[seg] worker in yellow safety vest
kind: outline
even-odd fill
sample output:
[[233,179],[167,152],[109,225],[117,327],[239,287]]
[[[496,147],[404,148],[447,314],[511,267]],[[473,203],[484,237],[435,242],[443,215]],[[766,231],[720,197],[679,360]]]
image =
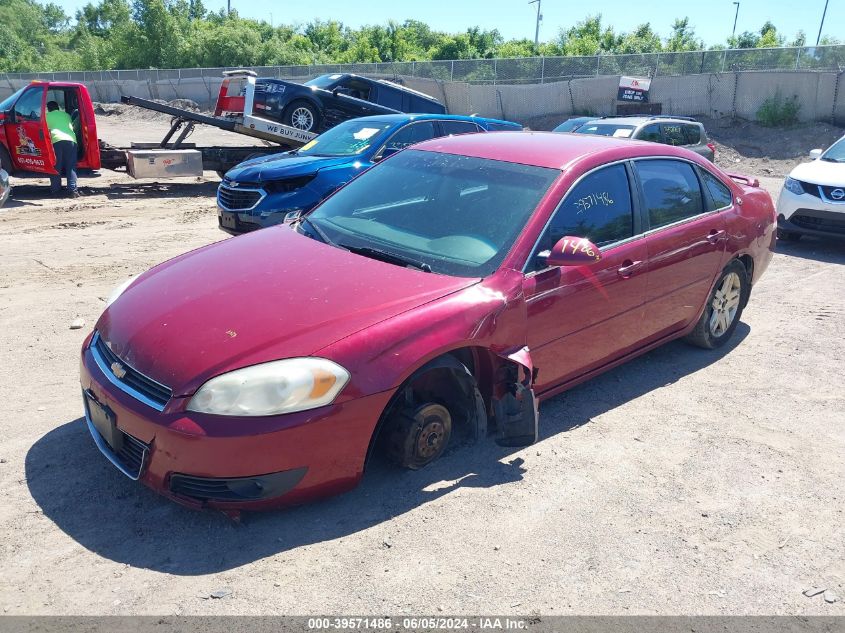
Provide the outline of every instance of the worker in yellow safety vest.
[[58,173],[54,176],[50,175],[50,190],[52,195],[57,196],[62,193],[61,184],[62,174],[67,178],[67,195],[74,198],[78,197],[76,168],[77,160],[77,140],[70,115],[60,109],[57,101],[48,101],[47,106],[47,113],[46,120],[56,159],[55,168]]

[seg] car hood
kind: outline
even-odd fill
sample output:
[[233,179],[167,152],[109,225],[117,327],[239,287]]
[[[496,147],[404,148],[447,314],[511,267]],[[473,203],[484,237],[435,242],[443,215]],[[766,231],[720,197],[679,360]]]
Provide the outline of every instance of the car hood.
[[96,328],[115,354],[140,372],[172,389],[175,395],[190,395],[207,379],[233,369],[282,358],[308,356],[330,344],[391,317],[474,284],[479,280],[433,274],[370,259],[316,241],[282,225],[220,242],[170,260],[141,275],[102,315]]
[[232,181],[256,183],[309,175],[328,167],[334,167],[348,164],[357,159],[353,157],[336,157],[302,156],[287,154],[283,154],[254,159],[240,164],[227,172],[225,178]]
[[794,168],[790,175],[791,177],[802,181],[827,186],[845,186],[845,163],[837,163],[820,160],[814,160],[811,162],[801,164]]

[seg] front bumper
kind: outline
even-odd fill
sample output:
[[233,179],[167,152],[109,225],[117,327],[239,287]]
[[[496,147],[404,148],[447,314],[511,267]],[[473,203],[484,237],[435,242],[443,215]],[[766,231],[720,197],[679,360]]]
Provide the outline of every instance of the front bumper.
[[797,194],[782,188],[777,204],[778,224],[779,230],[805,235],[811,235],[827,237],[845,237],[845,203],[832,202],[807,193]]
[[236,212],[224,210],[218,207],[218,225],[221,230],[232,235],[239,235],[282,223],[286,214],[285,212],[271,213],[260,215],[253,215],[248,212]]
[[173,500],[188,506],[227,509],[262,509],[296,504],[347,491],[357,485],[362,475],[370,440],[381,412],[389,401],[390,393],[375,394],[305,412],[262,418],[243,418],[206,415],[184,411],[188,398],[174,397],[161,413],[110,384],[96,364],[86,343],[83,349],[80,371],[81,388],[112,413],[118,433],[125,434],[120,453],[114,452],[95,426],[86,400],[86,422],[99,449],[121,472]]

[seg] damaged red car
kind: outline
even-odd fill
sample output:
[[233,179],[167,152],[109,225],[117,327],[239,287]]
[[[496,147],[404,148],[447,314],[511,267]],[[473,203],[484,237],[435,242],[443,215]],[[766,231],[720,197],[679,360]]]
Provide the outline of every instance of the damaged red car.
[[204,247],[162,264],[119,287],[82,348],[81,379],[87,425],[98,448],[122,473],[183,504],[234,511],[298,503],[349,490],[359,482],[369,458],[381,450],[402,467],[421,468],[441,455],[449,445],[473,439],[520,447],[538,440],[538,402],[679,336],[707,349],[723,345],[734,332],[752,288],[769,265],[776,233],[772,199],[752,179],[728,175],[693,153],[663,145],[599,137],[503,132],[432,140],[395,154],[342,188],[313,211],[289,223]]

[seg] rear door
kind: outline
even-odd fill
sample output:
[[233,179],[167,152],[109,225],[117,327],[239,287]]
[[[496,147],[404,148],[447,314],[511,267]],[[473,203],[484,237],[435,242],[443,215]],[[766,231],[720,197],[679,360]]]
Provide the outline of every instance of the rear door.
[[690,162],[672,158],[642,159],[633,161],[637,178],[648,251],[648,263],[645,318],[644,324],[647,341],[653,341],[685,327],[697,318],[709,292],[716,275],[722,266],[726,244],[726,224],[723,210],[715,209],[708,194],[703,191],[698,169]]
[[23,171],[48,174],[55,174],[55,157],[46,122],[46,104],[47,84],[34,84],[25,90],[14,105],[10,116],[6,121],[6,131],[11,159],[16,169]]

